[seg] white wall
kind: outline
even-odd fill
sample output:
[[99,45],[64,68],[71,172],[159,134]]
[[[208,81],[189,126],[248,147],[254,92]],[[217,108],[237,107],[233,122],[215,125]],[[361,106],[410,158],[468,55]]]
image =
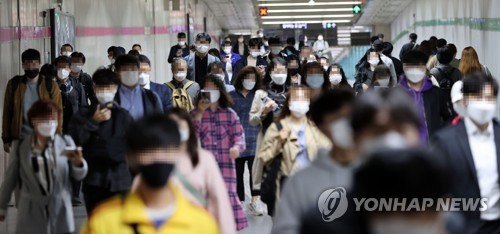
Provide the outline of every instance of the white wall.
[[[395,39],[397,35],[406,30],[410,33],[415,32],[418,36],[418,41],[427,40],[434,35],[439,38],[445,38],[450,43],[454,43],[458,49],[457,57],[460,58],[462,49],[470,45],[475,48],[479,56],[480,62],[488,66],[494,76],[500,77],[500,68],[496,63],[500,58],[500,54],[498,48],[498,39],[500,36],[500,31],[496,30],[480,30],[471,28],[467,22],[463,24],[455,25],[442,25],[443,20],[459,18],[496,19],[500,18],[498,11],[500,8],[500,1],[496,0],[418,0],[411,3],[394,21],[391,25],[392,38]],[[399,55],[399,51],[403,44],[408,42],[408,34],[405,34],[401,39],[397,40],[394,46],[394,50],[393,55]],[[429,21],[432,20],[441,20],[438,26],[429,26],[421,25],[421,21]],[[415,13],[415,19],[412,17]],[[417,22],[416,26],[413,25]]]

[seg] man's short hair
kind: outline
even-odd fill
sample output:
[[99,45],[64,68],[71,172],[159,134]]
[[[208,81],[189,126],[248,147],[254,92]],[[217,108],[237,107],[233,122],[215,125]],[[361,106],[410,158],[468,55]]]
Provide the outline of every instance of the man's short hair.
[[24,51],[21,56],[22,60],[23,63],[27,61],[31,61],[36,60],[40,62],[41,62],[40,56],[41,58],[41,56],[39,51],[34,49],[28,49]]
[[132,55],[124,54],[126,55],[121,55],[117,57],[114,65],[115,65],[116,70],[120,70],[123,66],[130,65],[136,66],[138,69],[140,66],[140,64],[138,58]]
[[427,63],[429,56],[422,52],[418,50],[411,50],[404,55],[402,62],[405,64],[413,64],[424,65]]
[[318,126],[322,125],[324,123],[324,119],[325,115],[339,111],[342,108],[347,105],[351,105],[353,101],[355,96],[353,91],[348,89],[333,89],[335,90],[330,90],[323,93],[314,101],[311,104],[310,111],[309,113],[312,121]]

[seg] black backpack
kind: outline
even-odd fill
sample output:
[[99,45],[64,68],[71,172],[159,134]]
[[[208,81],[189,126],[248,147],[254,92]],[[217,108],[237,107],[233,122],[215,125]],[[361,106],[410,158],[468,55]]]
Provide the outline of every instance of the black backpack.
[[441,89],[450,90],[451,90],[452,86],[454,83],[454,81],[452,81],[451,77],[455,70],[457,70],[456,68],[452,67],[446,69],[442,69],[438,67],[435,68],[439,71],[439,76],[437,77],[435,77],[438,82]]
[[[270,164],[264,167],[263,170],[261,188],[261,200],[267,205],[269,214],[272,215],[274,214],[274,207],[276,200],[276,196],[277,186],[276,181],[278,177],[278,173],[280,169],[281,163],[283,157],[281,153],[275,157]],[[282,130],[283,126],[279,121],[275,122],[278,132]]]
[[[12,90],[13,95],[15,95],[15,93],[23,76],[14,76],[16,77],[12,78],[11,84]],[[45,81],[45,85],[50,98],[51,100],[52,98],[52,92],[51,94],[52,88],[52,79],[50,79],[46,77],[41,76],[38,78],[43,78]]]

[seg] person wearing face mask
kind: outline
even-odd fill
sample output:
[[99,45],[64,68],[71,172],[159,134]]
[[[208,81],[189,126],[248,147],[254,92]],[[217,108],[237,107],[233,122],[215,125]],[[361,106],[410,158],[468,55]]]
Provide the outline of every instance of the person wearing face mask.
[[137,188],[129,193],[117,195],[97,207],[89,218],[86,224],[82,225],[81,234],[133,233],[149,234],[186,233],[204,233],[211,234],[220,233],[217,223],[211,215],[204,209],[194,204],[186,198],[181,188],[174,180],[176,168],[176,162],[182,157],[187,157],[185,150],[181,149],[180,133],[176,122],[163,115],[148,116],[134,123],[128,128],[124,143],[126,147],[127,160],[130,168],[140,175]]
[[373,77],[369,89],[381,89],[386,88],[393,87],[392,80],[390,77],[390,71],[388,67],[384,65],[377,65],[377,66],[373,72]]
[[241,56],[239,57],[244,57],[249,55],[249,52],[247,44],[245,42],[244,37],[243,35],[239,35],[236,43],[234,44],[233,48],[233,52]]
[[296,42],[294,37],[288,37],[286,43],[285,47],[281,52],[281,54],[285,54],[286,56],[287,57],[292,55],[299,56],[300,52],[300,51],[295,48],[295,46]]
[[[435,78],[438,83],[440,88],[445,96],[442,98],[446,100],[447,106],[453,106],[451,101],[450,96],[451,89],[455,82],[460,81],[462,76],[459,70],[450,65],[450,64],[454,57],[454,53],[450,46],[445,45],[438,49],[436,57],[439,64],[432,68],[430,72]],[[453,115],[455,114],[451,108],[450,108]],[[437,41],[440,42],[440,40]]]
[[325,72],[327,74],[330,85],[329,89],[336,89],[340,88],[344,89],[348,89],[352,90],[351,86],[348,82],[343,69],[339,64],[331,64]]
[[317,41],[314,42],[313,47],[313,52],[319,56],[321,56],[329,51],[329,45],[327,41],[325,39],[324,41],[323,35],[319,34],[317,38]]
[[92,88],[93,86],[92,79],[89,74],[85,73],[82,69],[86,62],[86,58],[84,54],[80,52],[73,52],[71,55],[71,71],[69,77],[72,78],[76,79],[78,82],[82,84],[85,91],[85,94],[88,100],[87,101],[90,105],[94,105],[98,102],[95,96],[95,92]]
[[331,85],[330,84],[329,77],[326,76],[320,63],[316,62],[312,62],[304,64],[301,77],[302,77],[304,85],[311,88],[311,98],[316,98],[321,93],[329,89]]
[[463,120],[455,126],[438,131],[435,135],[434,148],[448,163],[452,178],[458,183],[451,183],[452,187],[451,196],[458,197],[487,198],[486,209],[481,211],[461,212],[465,217],[465,223],[466,229],[461,233],[500,233],[500,208],[499,204],[500,192],[498,165],[500,158],[499,150],[500,144],[498,138],[500,131],[499,123],[494,118],[496,111],[496,100],[498,89],[498,83],[492,78],[478,72],[466,76],[463,80],[463,102],[465,106],[466,114]]
[[391,58],[390,58],[383,53],[385,48],[385,46],[384,42],[380,40],[376,40],[373,44],[373,48],[377,53],[378,54],[380,59],[383,63],[385,65],[390,69],[391,78],[392,80],[392,84],[397,84],[398,80],[398,79],[395,66]]
[[39,100],[33,104],[28,112],[29,123],[34,129],[32,134],[28,134],[13,142],[13,148],[9,157],[9,163],[0,188],[0,221],[5,221],[7,208],[13,192],[16,187],[20,189],[20,196],[15,200],[18,204],[16,229],[16,233],[31,233],[52,234],[71,233],[75,231],[73,212],[71,204],[71,189],[70,178],[81,180],[86,176],[88,169],[87,163],[82,156],[82,151],[80,147],[76,147],[71,137],[56,134],[57,128],[60,123],[58,120],[59,106],[50,100]]
[[262,198],[268,207],[268,213],[274,217],[276,207],[279,207],[281,190],[283,184],[286,178],[307,167],[314,159],[319,149],[331,147],[329,141],[308,118],[307,114],[309,110],[310,98],[309,89],[305,87],[292,87],[287,97],[286,103],[281,112],[279,119],[268,128],[263,139],[257,155],[265,166],[270,165],[273,160],[279,160],[276,162],[281,162],[277,173],[276,182],[277,187],[273,194],[262,194]]
[[285,55],[280,53],[282,52],[283,46],[281,45],[281,41],[280,37],[276,36],[277,37],[273,37],[269,38],[268,42],[269,44],[269,50],[270,48],[269,54],[267,57],[267,59],[268,63],[272,61],[273,58],[278,57],[285,57]]
[[460,80],[453,85],[450,93],[451,97],[451,102],[453,103],[453,107],[454,111],[456,114],[455,118],[452,121],[452,125],[457,125],[466,115],[466,109],[464,105],[463,98],[463,94],[462,92],[463,82]]
[[[118,46],[113,46],[109,48],[108,49],[108,58],[110,62],[108,69],[112,69],[110,70],[115,71],[115,64],[117,57],[127,54],[125,48]],[[110,52],[110,49],[112,49],[112,52]]]
[[227,73],[225,69],[225,67],[223,63],[219,61],[220,62],[214,62],[210,64],[208,70],[209,74],[213,74],[219,78],[220,80],[224,82],[226,89],[226,90],[228,93],[235,90],[234,86],[233,85],[234,81],[232,82],[230,81]]
[[232,80],[235,80],[237,75],[242,68],[246,66],[252,66],[257,68],[262,76],[264,75],[268,64],[267,60],[263,57],[262,56],[261,49],[263,46],[262,41],[257,38],[254,38],[250,39],[248,44],[249,48],[249,55],[243,57],[237,62],[233,68],[233,76]]
[[195,127],[191,117],[187,111],[179,108],[173,108],[168,111],[167,116],[176,122],[179,128],[181,141],[181,150],[187,152],[188,156],[179,158],[176,164],[177,169],[176,176],[182,185],[182,188],[186,190],[187,197],[196,204],[207,209],[210,213],[218,222],[222,234],[236,234],[236,228],[235,221],[227,189],[217,163],[213,154],[206,150],[202,149],[199,145]]
[[[257,147],[257,138],[259,134],[260,126],[256,125],[251,125],[249,121],[252,104],[258,91],[263,92],[264,88],[262,84],[262,79],[256,68],[248,66],[242,69],[235,80],[235,90],[229,93],[235,103],[232,107],[238,115],[245,132],[246,149],[236,161],[237,191],[240,201],[245,202],[245,196],[244,173],[245,165],[246,163],[250,173],[252,169]],[[264,212],[259,204],[257,203],[259,194],[258,190],[253,189],[252,179],[250,178],[249,184],[252,197],[252,201],[247,203],[247,210],[251,212],[254,215],[263,215]]]
[[301,65],[299,57],[293,54],[292,55],[286,56],[288,75],[289,77],[290,75],[290,82],[292,86],[297,86],[301,84],[301,76],[299,72],[301,71]]
[[[302,220],[307,219],[308,211],[313,205],[317,205],[318,198],[326,188],[333,188],[341,186],[349,190],[353,172],[360,163],[352,142],[352,133],[349,122],[354,94],[353,90],[340,89],[327,91],[311,104],[310,113],[311,119],[321,132],[317,135],[324,135],[333,143],[331,148],[318,149],[316,157],[309,166],[289,177],[281,192],[281,202],[277,209],[272,233],[296,234],[301,233],[301,226]],[[333,229],[330,233],[356,233],[338,229]],[[316,211],[313,216],[320,216],[320,213]],[[346,225],[343,223],[339,223],[340,225]]]
[[199,95],[200,89],[200,85],[193,81],[186,79],[187,73],[187,63],[184,59],[180,58],[176,58],[173,62],[171,67],[173,76],[172,80],[164,84],[171,89],[172,95],[172,106],[181,108],[187,111],[194,109],[194,104],[197,103],[197,99]]
[[178,43],[170,48],[168,59],[168,63],[172,63],[174,59],[174,58],[185,57],[189,55],[190,51],[188,45],[187,47],[187,42],[186,33],[182,32],[181,32],[177,34],[177,39]]
[[70,44],[65,44],[62,46],[61,47],[60,51],[61,51],[60,55],[63,56],[71,57],[71,53],[72,54],[74,50],[72,45]]
[[227,71],[228,77],[228,78],[232,79],[233,75],[233,68],[237,62],[242,58],[239,54],[232,52],[232,48],[231,41],[226,40],[223,44],[221,50],[222,50],[221,57],[221,62],[223,62],[225,66],[225,70]]
[[107,68],[111,69],[111,66],[114,64],[115,60],[113,54],[116,47],[117,46],[110,46],[107,50],[107,56],[110,63],[109,67]]
[[128,111],[135,120],[137,120],[145,116],[161,113],[164,113],[163,109],[163,105],[159,96],[151,90],[142,88],[139,84],[139,76],[140,64],[137,57],[130,55],[123,55],[118,57],[115,63],[116,71],[120,78],[121,82],[118,92],[114,99],[120,106]]
[[209,48],[211,42],[211,38],[209,34],[205,33],[199,33],[196,37],[196,53],[186,56],[185,58],[188,64],[187,79],[197,82],[203,88],[204,83],[206,75],[209,73],[208,65],[214,62],[220,62],[219,58],[212,55],[208,54]]
[[394,65],[394,67],[396,74],[397,81],[399,81],[399,77],[404,73],[403,69],[403,65],[401,61],[398,59],[392,56],[393,46],[390,42],[384,42],[383,45],[383,50],[382,54],[391,59]]
[[[389,198],[399,198],[399,201],[406,199],[391,212],[367,210],[366,206],[360,206],[359,213],[365,218],[358,225],[366,227],[371,234],[399,234],[403,233],[414,234],[447,234],[469,233],[464,231],[463,217],[441,210],[438,204],[439,199],[444,199],[449,196],[450,189],[449,176],[450,171],[446,164],[439,160],[435,160],[441,155],[421,149],[403,149],[401,150],[387,150],[373,154],[369,160],[359,168],[354,178],[353,196],[358,199],[363,198],[375,199],[379,201]],[[415,204],[426,204],[426,200],[433,203],[426,206],[424,210],[404,209],[411,206],[410,202],[419,201]]]
[[398,87],[407,92],[409,96],[413,98],[415,106],[418,108],[421,121],[420,132],[420,140],[422,145],[427,145],[429,141],[429,137],[433,135],[436,131],[445,126],[451,121],[452,113],[451,106],[448,108],[443,92],[440,88],[434,86],[427,74],[427,70],[425,64],[428,60],[426,55],[419,51],[409,51],[403,60],[405,75],[401,77]]
[[125,129],[133,122],[133,118],[126,110],[122,108],[113,101],[120,84],[120,80],[117,74],[107,69],[102,69],[96,71],[93,75],[93,88],[96,92],[97,104],[82,108],[74,115],[69,125],[69,133],[74,139],[76,144],[83,147],[84,157],[87,161],[90,169],[88,174],[83,181],[82,191],[84,195],[86,210],[89,215],[99,203],[115,195],[128,191],[131,185],[131,176],[127,165],[125,153],[125,146],[121,141],[125,136]]
[[373,73],[375,69],[378,65],[384,65],[379,56],[374,49],[369,49],[366,54],[362,57],[356,66],[355,83],[354,81],[353,87],[357,93],[361,93],[368,89],[372,82],[373,77]]
[[[54,65],[57,69],[57,79],[61,92],[63,112],[63,116],[62,129],[63,134],[68,134],[69,127],[69,123],[75,113],[77,113],[80,108],[85,107],[89,105],[83,85],[74,78],[69,78],[71,63],[71,59],[66,56],[60,56],[54,60]],[[73,205],[78,206],[83,204],[81,197],[80,199],[81,182],[79,181],[71,180],[73,188],[73,197],[72,199]]]
[[224,84],[220,78],[210,73],[206,78],[205,88],[200,94],[209,93],[209,98],[204,96],[199,98],[197,106],[191,113],[196,128],[196,132],[200,140],[201,146],[214,154],[225,182],[228,192],[234,215],[237,231],[241,230],[248,226],[248,221],[237,195],[236,186],[236,174],[235,161],[246,149],[244,129],[236,112],[231,108],[233,101],[226,90]]
[[166,112],[168,109],[172,108],[172,101],[171,103],[172,95],[171,90],[167,86],[151,81],[151,62],[147,56],[140,54],[138,58],[140,64],[139,75],[139,85],[144,88],[152,91],[159,96],[162,103],[163,110]]
[[[34,49],[28,49],[21,54],[22,66],[24,71],[24,75],[18,75],[9,80],[5,89],[5,93],[3,106],[2,129],[2,138],[4,151],[10,153],[11,142],[16,139],[19,139],[22,135],[31,134],[33,129],[29,123],[27,113],[32,104],[39,100],[53,100],[62,110],[61,94],[57,82],[40,74],[40,52]],[[58,133],[62,132],[62,125],[58,125]],[[62,122],[62,112],[59,112],[59,121]]]
[[57,81],[61,91],[62,102],[63,112],[63,129],[62,127],[63,134],[68,134],[68,126],[71,119],[74,114],[82,107],[88,106],[88,101],[82,84],[73,78],[69,77],[70,74],[71,60],[69,57],[64,56],[60,56],[55,59],[53,64],[57,69]]

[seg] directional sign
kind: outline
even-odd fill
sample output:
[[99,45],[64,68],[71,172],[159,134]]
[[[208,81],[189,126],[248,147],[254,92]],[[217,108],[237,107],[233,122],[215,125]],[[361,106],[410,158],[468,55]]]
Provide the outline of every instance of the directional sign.
[[354,5],[353,8],[353,13],[358,14],[361,12],[361,5],[357,4],[359,5]]

